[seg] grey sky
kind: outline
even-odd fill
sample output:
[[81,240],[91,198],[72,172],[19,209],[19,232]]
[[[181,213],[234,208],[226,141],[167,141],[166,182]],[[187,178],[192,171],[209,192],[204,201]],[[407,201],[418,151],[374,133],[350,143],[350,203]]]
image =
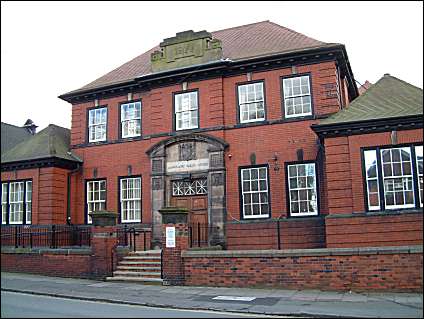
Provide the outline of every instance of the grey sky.
[[263,2],[104,2],[15,2],[1,1],[1,121],[20,126],[30,117],[42,129],[51,123],[70,128],[71,124],[71,105],[57,98],[61,94],[79,88],[155,46],[165,38],[187,29],[213,31],[265,20],[270,20],[323,42],[336,42],[345,44],[356,80],[362,83],[366,80],[375,83],[385,72],[423,88],[423,3],[418,1],[412,2]]

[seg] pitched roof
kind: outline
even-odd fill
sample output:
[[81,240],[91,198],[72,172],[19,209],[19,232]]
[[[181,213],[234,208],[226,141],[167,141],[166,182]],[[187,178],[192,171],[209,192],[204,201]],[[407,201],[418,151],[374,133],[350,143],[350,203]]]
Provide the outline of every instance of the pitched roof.
[[50,125],[38,133],[19,143],[6,152],[1,154],[1,162],[6,163],[47,158],[59,158],[76,162],[82,162],[81,160],[70,152],[70,130],[56,125],[50,124]]
[[[286,53],[334,45],[334,43],[327,43],[319,41],[272,22],[268,21],[254,23],[213,32],[211,32],[213,37],[222,41],[223,59],[229,59],[235,61],[281,53]],[[140,55],[110,72],[77,90],[69,92],[67,94],[83,90],[97,88],[111,84],[124,82],[144,75],[152,73],[150,59],[153,52],[159,49],[159,45]]]
[[20,127],[13,125],[7,123],[1,122],[1,155],[12,148],[17,144],[25,140],[29,139],[32,135],[29,130],[24,127]]
[[320,121],[319,125],[326,125],[365,121],[403,117],[417,115],[423,115],[423,90],[395,77],[386,74],[361,95],[351,102],[348,107]]

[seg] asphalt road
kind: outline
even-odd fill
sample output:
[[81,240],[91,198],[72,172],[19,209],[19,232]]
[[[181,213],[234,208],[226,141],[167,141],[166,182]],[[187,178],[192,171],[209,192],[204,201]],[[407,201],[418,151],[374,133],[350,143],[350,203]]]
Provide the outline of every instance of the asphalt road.
[[69,317],[92,318],[117,318],[121,317],[132,318],[210,318],[261,318],[264,316],[256,316],[244,314],[233,314],[220,312],[170,309],[128,305],[68,299],[1,291],[1,318],[14,318],[18,317],[25,318],[64,318]]

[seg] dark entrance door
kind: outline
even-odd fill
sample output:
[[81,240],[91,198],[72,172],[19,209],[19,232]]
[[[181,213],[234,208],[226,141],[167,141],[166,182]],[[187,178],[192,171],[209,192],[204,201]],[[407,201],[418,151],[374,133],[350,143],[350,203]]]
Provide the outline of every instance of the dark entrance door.
[[207,245],[208,231],[208,213],[207,178],[202,178],[198,179],[172,181],[171,184],[172,189],[170,201],[170,206],[185,208],[189,210],[188,219],[190,230],[190,241],[193,246],[202,246]]

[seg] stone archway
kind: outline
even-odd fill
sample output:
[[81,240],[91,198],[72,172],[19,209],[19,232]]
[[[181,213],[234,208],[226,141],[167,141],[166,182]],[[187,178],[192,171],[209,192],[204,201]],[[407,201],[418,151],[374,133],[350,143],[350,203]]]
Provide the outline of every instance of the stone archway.
[[207,207],[208,221],[213,230],[209,237],[209,243],[212,245],[225,245],[224,223],[226,218],[225,189],[225,169],[224,152],[228,145],[224,140],[209,135],[192,133],[175,136],[157,143],[146,152],[149,156],[151,160],[151,182],[152,214],[152,247],[159,247],[161,242],[162,220],[159,210],[170,205],[171,191],[171,181],[180,178],[187,176],[192,176],[201,177],[207,179],[208,190],[207,195]]

